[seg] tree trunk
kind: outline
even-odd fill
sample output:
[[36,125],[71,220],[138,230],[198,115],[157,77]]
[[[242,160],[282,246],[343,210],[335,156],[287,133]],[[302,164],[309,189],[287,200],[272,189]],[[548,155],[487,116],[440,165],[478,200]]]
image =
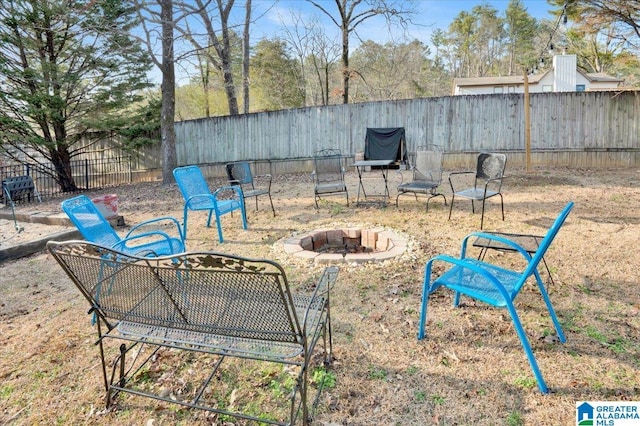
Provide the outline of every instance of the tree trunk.
[[173,37],[173,0],[162,0],[161,7],[162,29],[162,78],[161,137],[163,162],[162,181],[164,185],[173,182],[172,170],[177,166],[177,158],[175,142],[175,130],[174,126],[175,112],[175,79],[174,60]]
[[246,0],[246,9],[244,30],[243,39],[243,106],[244,106],[243,110],[244,114],[248,114],[250,105],[249,80],[249,64],[250,42],[250,35],[249,30],[251,18],[251,0]]
[[348,23],[344,23],[342,30],[342,54],[343,76],[343,104],[349,104],[349,81],[350,77],[349,62],[349,36]]
[[67,148],[58,147],[57,149],[53,149],[49,151],[50,157],[55,170],[56,175],[55,178],[63,193],[71,192],[75,192],[79,189],[74,181],[71,165],[71,159],[70,154]]

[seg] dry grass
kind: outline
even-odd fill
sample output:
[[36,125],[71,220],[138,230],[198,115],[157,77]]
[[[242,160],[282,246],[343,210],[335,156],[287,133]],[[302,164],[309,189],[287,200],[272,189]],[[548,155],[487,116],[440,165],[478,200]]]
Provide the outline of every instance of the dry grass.
[[[218,244],[215,229],[206,229],[204,213],[190,219],[189,247],[278,260],[294,282],[305,283],[317,275],[320,267],[293,259],[282,252],[279,242],[287,236],[319,228],[352,226],[387,227],[410,238],[410,250],[400,258],[380,264],[343,265],[332,297],[336,386],[325,393],[317,419],[318,424],[375,425],[528,424],[557,425],[574,423],[576,400],[640,400],[640,302],[638,236],[640,232],[640,174],[638,170],[564,170],[512,171],[504,189],[506,220],[500,221],[498,203],[488,202],[484,229],[543,234],[568,200],[577,204],[546,257],[556,281],[549,293],[565,330],[568,343],[560,345],[547,336],[554,330],[534,285],[523,291],[516,305],[551,393],[541,396],[507,313],[467,301],[457,310],[451,306],[451,294],[441,291],[431,297],[427,338],[419,342],[416,337],[424,263],[436,253],[458,254],[461,238],[479,227],[479,214],[471,215],[468,202],[456,203],[451,222],[440,198],[433,201],[427,214],[422,203],[405,196],[399,207],[367,208],[345,207],[344,198],[328,198],[317,211],[314,207],[309,176],[277,176],[272,189],[278,216],[274,219],[265,201],[256,213],[252,200],[248,205],[249,231],[241,230],[238,216],[223,218],[226,244]],[[118,409],[105,412],[95,335],[86,312],[88,306],[51,257],[43,253],[0,266],[0,424],[212,424],[215,420],[201,412],[190,412],[137,397],[124,397]],[[182,200],[174,186],[144,185],[125,186],[109,191],[119,194],[120,210],[128,223],[165,214],[182,217]],[[516,266],[517,256],[491,252],[494,261]],[[60,199],[41,205],[25,205],[21,209],[57,210]],[[355,199],[356,177],[350,172],[348,185]]]

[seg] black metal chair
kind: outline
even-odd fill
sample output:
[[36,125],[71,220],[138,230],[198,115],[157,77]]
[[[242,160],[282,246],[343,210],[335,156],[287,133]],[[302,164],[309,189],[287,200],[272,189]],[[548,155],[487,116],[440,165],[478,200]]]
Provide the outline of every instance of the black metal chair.
[[[256,175],[255,177],[252,175],[250,166],[248,162],[236,162],[232,163],[226,164],[226,171],[229,183],[232,185],[238,185],[241,187],[244,199],[255,197],[256,201],[256,212],[258,209],[258,197],[265,195],[269,197],[272,210],[274,216],[276,215],[272,200],[270,193],[272,178],[271,174]],[[260,182],[260,186],[258,188],[254,182]]]
[[[483,224],[485,205],[486,200],[495,196],[500,196],[502,216],[502,220],[504,220],[504,208],[503,197],[501,190],[506,164],[506,155],[498,153],[480,153],[477,159],[476,171],[453,172],[449,176],[449,182],[451,187],[452,193],[449,216],[450,220],[455,198],[456,197],[465,198],[471,200],[472,204],[472,213],[475,213],[475,201],[482,201],[482,208],[480,229],[483,229]],[[475,175],[471,188],[460,189],[462,185],[460,177],[464,175]]]
[[347,188],[344,178],[344,169],[342,165],[342,158],[341,151],[336,149],[325,149],[314,152],[314,169],[312,175],[314,179],[314,199],[316,208],[318,208],[318,200],[323,196],[345,194],[348,207],[349,201]]
[[396,207],[398,207],[398,200],[401,194],[413,194],[418,200],[418,194],[422,194],[426,196],[426,211],[428,211],[429,201],[433,198],[439,196],[443,197],[446,206],[447,204],[446,196],[438,191],[442,181],[443,149],[437,145],[427,145],[416,150],[413,162],[411,162],[412,178],[410,182],[402,182],[397,186]]

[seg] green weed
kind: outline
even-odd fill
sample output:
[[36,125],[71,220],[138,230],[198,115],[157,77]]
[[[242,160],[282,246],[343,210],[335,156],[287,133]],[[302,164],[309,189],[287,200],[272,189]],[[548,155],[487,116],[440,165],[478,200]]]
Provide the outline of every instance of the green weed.
[[515,379],[515,384],[518,386],[528,389],[534,388],[536,385],[536,381],[534,378],[526,377],[520,377]]
[[379,367],[375,366],[370,366],[369,371],[369,375],[367,376],[371,379],[380,380],[385,380],[387,377],[387,371]]
[[524,420],[520,412],[512,412],[507,416],[506,420],[506,424],[509,426],[519,426],[524,425]]
[[0,387],[0,399],[7,399],[11,396],[14,391],[14,388],[11,384]]
[[431,399],[434,404],[437,405],[441,405],[445,403],[445,398],[439,395],[431,395]]
[[336,383],[336,377],[334,373],[326,370],[325,368],[320,367],[315,370],[312,377],[312,382],[316,384],[320,388],[331,388],[335,387]]

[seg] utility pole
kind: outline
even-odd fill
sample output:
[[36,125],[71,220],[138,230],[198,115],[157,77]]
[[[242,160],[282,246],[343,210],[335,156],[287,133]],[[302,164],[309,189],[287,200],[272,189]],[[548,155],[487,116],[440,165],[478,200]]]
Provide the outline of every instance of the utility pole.
[[528,75],[528,71],[529,70],[525,69],[524,74],[524,110],[525,132],[525,140],[526,162],[526,170],[528,174],[531,170],[531,133],[530,128],[531,124],[530,115],[529,87]]

